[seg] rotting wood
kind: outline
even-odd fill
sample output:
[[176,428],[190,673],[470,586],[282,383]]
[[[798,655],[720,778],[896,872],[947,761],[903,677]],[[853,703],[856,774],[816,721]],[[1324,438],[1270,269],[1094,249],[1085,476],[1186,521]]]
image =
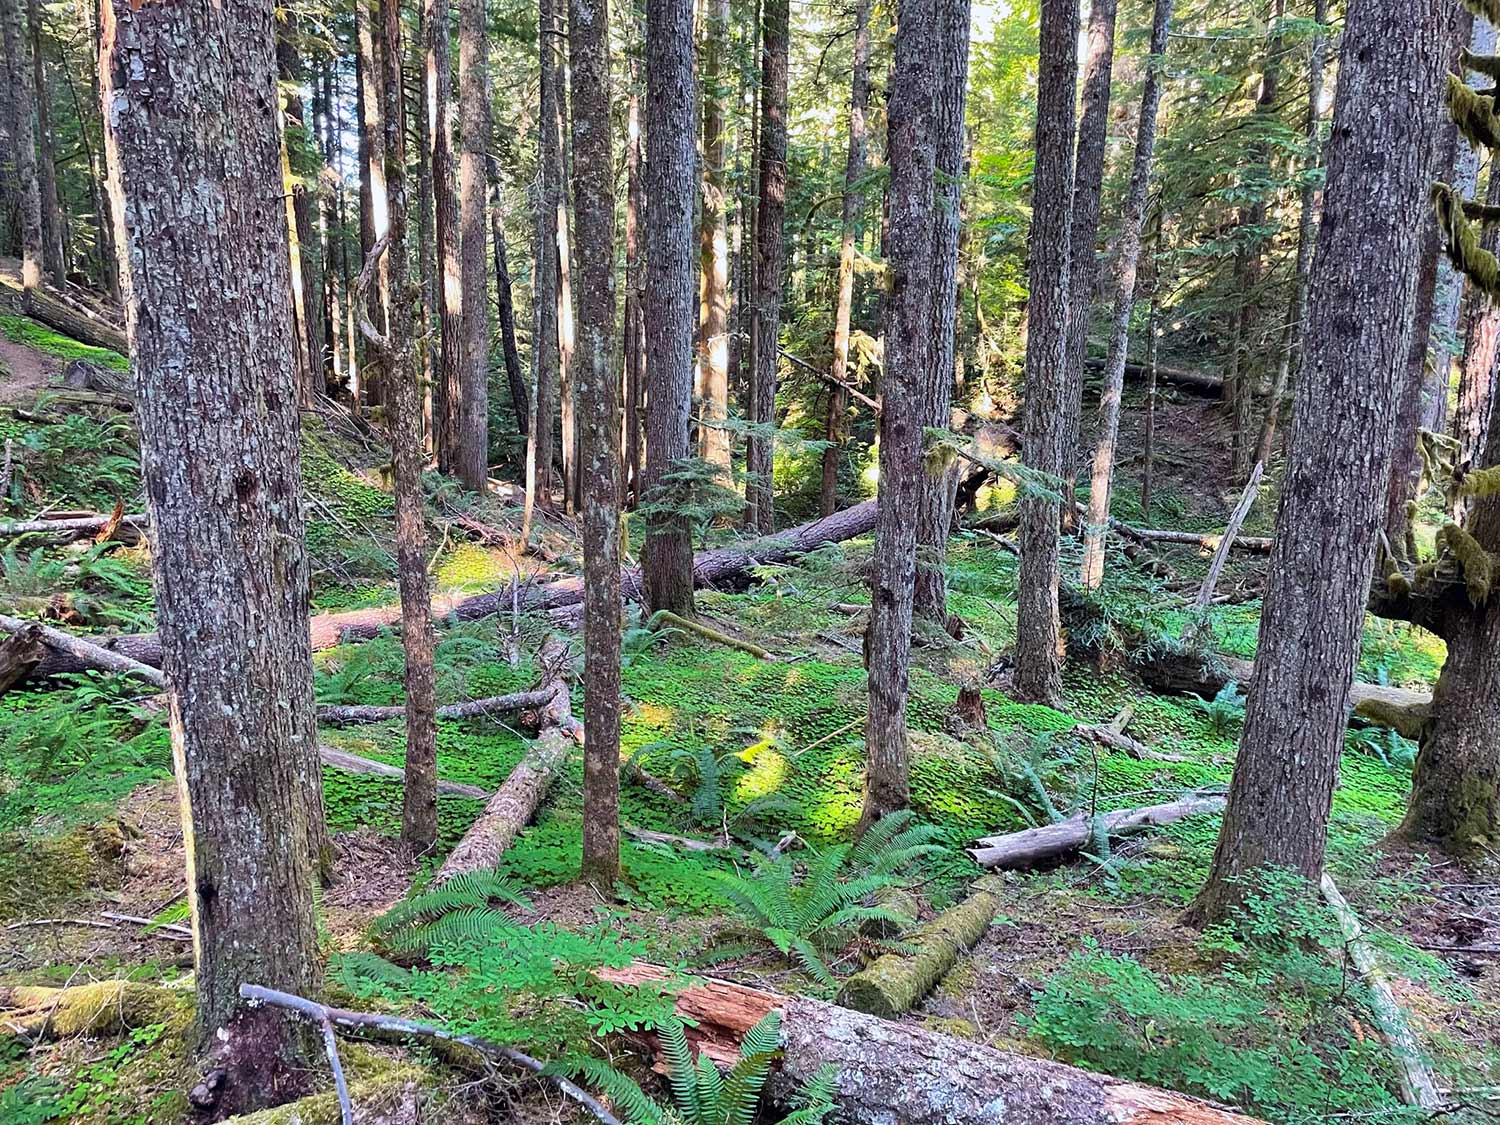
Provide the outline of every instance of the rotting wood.
[[20,303],[22,313],[82,343],[116,352],[124,357],[130,355],[125,332],[118,326],[76,310],[57,296],[32,289],[23,292]]
[[46,648],[42,641],[41,628],[38,623],[25,623],[22,628],[10,634],[0,644],[0,696],[25,679],[44,657]]
[[[514,713],[544,707],[552,700],[552,691],[539,689],[532,691],[489,697],[441,706],[436,709],[436,717],[446,719],[467,719]],[[319,721],[334,724],[354,724],[378,722],[404,718],[406,710],[405,706],[320,705],[317,710]]]
[[[66,654],[76,662],[76,670],[87,668],[138,678],[159,690],[166,690],[165,676],[160,670],[120,652],[110,650],[46,625],[26,621],[0,614],[0,629],[9,634],[14,634],[35,626],[44,644],[52,651]],[[44,659],[36,668],[41,669],[47,663]]]
[[[1211,397],[1220,397],[1223,392],[1223,380],[1219,375],[1195,370],[1158,364],[1154,368],[1158,381],[1170,383],[1195,393]],[[1151,374],[1147,364],[1127,362],[1124,369],[1126,376],[1131,379],[1145,379]],[[1092,371],[1102,371],[1106,362],[1105,357],[1091,357],[1085,360],[1085,367]]]
[[729,648],[744,652],[758,659],[767,660],[771,659],[771,654],[765,649],[749,641],[735,637],[693,619],[687,618],[673,612],[662,610],[651,617],[652,627],[668,626],[678,628]]
[[[1023,868],[1071,854],[1086,846],[1093,833],[1090,817],[1078,815],[1060,822],[1002,835],[979,838],[977,847],[967,849],[978,865],[988,868]],[[1099,814],[1110,836],[1126,836],[1157,826],[1165,825],[1196,815],[1220,812],[1224,806],[1224,797],[1199,794],[1162,804],[1117,810]]]
[[[825,1066],[835,1071],[836,1119],[847,1125],[949,1125],[1165,1125],[1253,1125],[1257,1120],[1195,1098],[963,1040],[906,1023],[893,1022],[809,998],[778,995],[720,980],[693,978],[673,994],[677,1015],[685,1021],[690,1044],[721,1065],[732,1065],[744,1034],[772,1010],[781,1013],[782,1051],[766,1087],[772,1100],[784,1105]],[[596,970],[599,979],[622,985],[662,984],[679,980],[670,970],[638,962],[624,968]]]
[[[0,522],[0,538],[11,538],[31,534],[54,536],[65,539],[72,539],[87,534],[96,534],[110,526],[113,515],[92,515],[62,519],[37,518],[33,520]],[[141,513],[126,513],[118,518],[113,535],[125,528],[143,533],[149,525],[148,515]]]

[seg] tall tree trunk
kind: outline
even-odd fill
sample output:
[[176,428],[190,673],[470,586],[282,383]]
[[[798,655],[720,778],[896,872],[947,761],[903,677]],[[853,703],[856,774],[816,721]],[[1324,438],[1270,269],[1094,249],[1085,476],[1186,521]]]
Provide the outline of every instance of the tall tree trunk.
[[953,95],[938,88],[954,77],[945,63],[943,0],[900,0],[888,116],[892,227],[890,253],[891,287],[879,453],[880,489],[871,595],[872,610],[865,643],[869,696],[866,730],[866,778],[860,830],[909,803],[909,761],[906,717],[917,538],[915,519],[924,470],[921,396],[936,349],[933,337],[935,168],[938,143],[937,102]]
[[[1078,25],[1077,5],[1069,0],[1043,0],[1035,150],[1030,266],[1029,330],[1025,352],[1023,457],[1030,468],[1057,478],[1061,474],[1064,378],[1070,302],[1070,206],[1072,195]],[[1058,609],[1060,504],[1055,498],[1033,492],[1022,497],[1018,540],[1021,552],[1014,687],[1021,699],[1055,704],[1061,691],[1061,635]]]
[[[932,258],[932,349],[919,392],[921,425],[944,429],[951,427],[957,334],[958,256],[961,228],[962,187],[966,141],[965,115],[969,62],[970,3],[966,0],[949,0],[940,10],[938,74],[934,110],[936,177]],[[916,569],[914,611],[945,623],[947,615],[944,561],[953,519],[954,496],[959,476],[956,462],[939,472],[926,472],[918,482],[917,539],[921,559]]]
[[324,59],[320,66],[318,96],[315,106],[315,118],[318,122],[321,152],[325,165],[333,173],[333,183],[323,196],[321,214],[324,272],[324,382],[330,394],[337,394],[344,375],[342,326],[343,320],[342,279],[346,276],[345,249],[341,219],[342,195],[342,130],[337,124],[337,92],[332,61]]
[[534,418],[530,430],[527,454],[527,488],[523,520],[523,539],[529,540],[532,515],[538,505],[549,511],[553,505],[554,430],[556,426],[558,385],[557,226],[562,172],[554,56],[556,48],[553,6],[556,0],[538,0],[539,101],[538,124],[538,190],[533,275],[533,312]]
[[747,440],[746,529],[766,535],[774,529],[773,481],[775,402],[779,353],[780,307],[785,261],[784,219],[787,183],[787,111],[789,48],[789,0],[762,0],[761,104],[759,119],[759,198],[756,238],[755,307],[755,344],[751,377],[749,420],[753,427]]
[[[449,0],[424,0],[426,28],[426,118],[433,192],[438,262],[438,306],[441,346],[439,370],[434,384],[434,442],[439,470],[457,477],[462,426],[461,409],[470,360],[466,351],[466,288],[461,262],[458,195],[455,186],[449,106],[451,94],[451,24]],[[479,255],[481,279],[483,275],[484,242],[480,196],[481,226],[475,245]],[[483,490],[483,479],[476,485],[465,478],[466,486]],[[485,301],[481,298],[478,314],[483,322]]]
[[[378,241],[389,232],[389,199],[385,176],[385,135],[380,87],[383,73],[383,48],[381,0],[355,0],[357,107],[359,123],[361,266],[368,259]],[[383,403],[384,381],[380,358],[367,348],[364,363],[359,372],[359,385],[351,389],[357,405],[363,397],[371,406]],[[383,284],[379,299],[367,301],[375,327],[383,332],[386,326],[386,297]]]
[[1288,867],[1313,880],[1323,867],[1329,809],[1336,779],[1382,504],[1368,482],[1386,479],[1390,466],[1397,401],[1408,367],[1426,203],[1436,161],[1424,138],[1436,136],[1453,21],[1448,0],[1354,0],[1349,4],[1330,144],[1324,215],[1313,265],[1310,312],[1295,401],[1289,452],[1246,718],[1212,870],[1190,914],[1198,922],[1220,921],[1247,891],[1242,879],[1268,864]]
[[[1065,412],[1061,442],[1061,463],[1065,482],[1064,497],[1072,498],[1080,438],[1082,410],[1082,375],[1098,273],[1096,247],[1102,202],[1118,0],[1091,0],[1086,34],[1087,48],[1082,80],[1083,93],[1076,148],[1071,235],[1070,306],[1063,406]],[[1062,516],[1063,526],[1072,527],[1072,504],[1066,504]]]
[[640,65],[635,51],[630,57],[630,92],[627,111],[626,159],[627,193],[625,213],[625,244],[626,266],[623,348],[624,364],[624,486],[631,506],[639,500],[642,463],[642,403],[645,372],[643,302],[643,266],[640,225],[645,209],[640,120]]
[[[1474,289],[1467,298],[1462,366],[1454,420],[1453,435],[1459,442],[1458,461],[1460,465],[1476,465],[1483,450],[1484,436],[1489,429],[1500,359],[1500,307],[1487,295]],[[1494,253],[1500,250],[1500,226],[1485,226],[1480,242],[1485,250]],[[1486,201],[1489,206],[1500,206],[1500,177],[1492,173],[1489,178]]]
[[[36,113],[36,143],[37,177],[42,228],[42,247],[43,269],[53,283],[60,286],[66,279],[66,233],[63,213],[60,206],[51,135],[49,101],[42,48],[42,18],[40,0],[27,0],[33,89]],[[79,121],[80,133],[84,133],[87,127],[84,122]]]
[[[647,88],[645,327],[647,343],[647,394],[646,459],[642,495],[643,501],[673,504],[671,495],[654,495],[675,463],[690,454],[689,430],[693,376],[694,305],[693,206],[696,160],[693,67],[693,0],[647,0],[646,68]],[[648,611],[668,611],[686,616],[693,612],[692,547],[686,521],[667,512],[650,517],[641,559]]]
[[[90,144],[88,150],[99,278],[101,288],[116,302],[123,303],[120,276],[120,262],[113,214],[114,208],[110,200],[111,184],[102,154],[97,155]],[[100,32],[100,5],[92,3],[89,7],[91,45],[93,66],[89,68],[91,104],[97,110],[102,108],[100,80],[100,50],[102,39]],[[90,134],[86,126],[81,135],[86,139]],[[101,111],[99,123],[101,134],[104,127]]]
[[580,288],[577,350],[585,586],[585,743],[582,875],[604,893],[611,894],[619,874],[620,677],[620,575],[618,462],[620,457],[619,384],[610,358],[615,324],[614,203],[610,121],[611,100],[607,6],[595,0],[570,0],[570,55],[574,190]]
[[726,108],[730,88],[724,65],[729,46],[729,0],[708,0],[704,39],[703,88],[703,202],[700,223],[700,318],[698,349],[702,383],[700,454],[728,482],[731,472],[731,441],[728,429],[729,297],[729,255],[727,221]]
[[512,281],[508,263],[508,252],[501,195],[502,182],[498,163],[493,157],[486,157],[486,165],[490,183],[490,222],[496,280],[497,308],[508,387],[516,417],[517,432],[522,436],[529,436],[530,424],[529,394],[521,363],[516,333]]
[[[575,310],[572,281],[573,262],[569,212],[569,193],[565,174],[569,164],[569,140],[564,124],[566,105],[563,58],[560,47],[555,62],[553,77],[557,108],[556,125],[559,137],[559,160],[556,233],[557,281],[558,390],[564,501],[565,510],[577,511],[579,498],[576,401],[573,371],[573,361],[576,343]],[[566,6],[563,0],[554,0],[560,43],[566,43],[566,34],[561,25]]]
[[423,458],[420,399],[412,353],[412,290],[406,241],[408,232],[407,209],[405,108],[402,89],[400,4],[387,0],[383,12],[382,116],[389,226],[387,250],[380,264],[389,297],[389,334],[386,340],[387,401],[396,507],[396,551],[400,594],[407,737],[401,843],[412,855],[425,855],[435,846],[437,835],[435,697],[433,662],[433,634],[427,566],[422,480]]
[[869,65],[871,42],[869,25],[871,0],[856,0],[848,132],[849,136],[842,204],[841,242],[833,338],[832,387],[829,395],[825,435],[828,445],[823,452],[819,513],[825,517],[836,511],[838,495],[838,469],[847,437],[849,395],[843,385],[847,380],[855,275],[856,239],[863,198],[861,187],[867,164],[866,115],[870,98]]
[[1279,352],[1277,371],[1268,394],[1255,454],[1256,463],[1268,464],[1272,454],[1284,396],[1294,360],[1300,356],[1302,333],[1308,310],[1308,287],[1313,251],[1316,244],[1318,181],[1313,174],[1321,165],[1322,147],[1321,115],[1325,71],[1328,54],[1328,39],[1325,27],[1328,21],[1328,0],[1316,0],[1314,18],[1319,27],[1311,43],[1308,77],[1308,105],[1305,139],[1306,152],[1300,201],[1298,236],[1292,296]]
[[244,1006],[237,991],[246,980],[305,994],[319,977],[313,886],[325,848],[308,629],[309,570],[304,545],[286,227],[281,198],[274,17],[270,0],[223,4],[200,0],[158,6],[113,0],[104,6],[102,52],[106,141],[126,253],[127,311],[148,509],[157,532],[153,563],[175,767],[181,797],[194,935],[199,1046],[226,1075],[215,1112],[224,1115],[281,1101],[305,1084],[307,1062],[300,1033],[268,1009]]
[[425,456],[437,460],[446,407],[443,398],[445,388],[441,377],[435,377],[435,366],[440,369],[442,360],[439,274],[442,266],[441,251],[435,251],[435,201],[432,97],[426,56],[428,51],[430,18],[425,2],[416,7],[416,25],[405,73],[405,99],[413,107],[416,184],[416,210],[408,213],[408,227],[416,230],[416,251],[414,259],[418,298],[413,340],[421,407]]
[[1118,248],[1117,287],[1103,390],[1099,406],[1098,437],[1092,472],[1080,583],[1087,591],[1100,587],[1104,572],[1104,542],[1107,529],[1131,314],[1135,300],[1142,231],[1149,194],[1158,116],[1164,85],[1165,56],[1173,0],[1155,0],[1147,74],[1142,96],[1134,159]]
[[[459,172],[459,211],[461,258],[464,367],[459,380],[453,471],[471,491],[485,492],[488,479],[488,377],[490,356],[486,259],[486,151],[489,135],[488,54],[484,0],[460,0],[460,58],[459,81],[461,144]],[[506,363],[514,384],[519,378],[519,363],[511,364],[514,345],[513,319]],[[503,233],[498,225],[495,230],[503,261]],[[508,311],[510,288],[506,282],[502,299]]]
[[43,276],[43,234],[34,129],[35,89],[32,79],[30,57],[30,38],[26,33],[23,0],[0,0],[0,34],[4,35],[6,56],[10,61],[9,87],[13,91],[12,110],[14,164],[19,201],[23,288],[32,289],[41,287]]
[[[294,308],[300,337],[298,351],[304,365],[303,376],[304,393],[310,395],[323,389],[323,327],[318,296],[321,290],[321,268],[313,226],[311,193],[293,167],[289,167],[289,220],[291,228],[291,255]],[[290,37],[295,28],[283,27],[277,46],[278,64],[284,91],[284,110],[286,125],[286,150],[289,158],[292,151],[300,153],[307,144],[308,131],[301,89],[304,74],[301,56]]]

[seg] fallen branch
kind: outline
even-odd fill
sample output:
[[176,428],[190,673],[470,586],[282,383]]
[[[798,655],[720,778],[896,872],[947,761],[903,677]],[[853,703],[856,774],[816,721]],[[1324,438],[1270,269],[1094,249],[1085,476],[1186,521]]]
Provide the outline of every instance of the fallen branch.
[[[1223,381],[1220,376],[1190,369],[1157,364],[1155,373],[1158,380],[1174,384],[1192,392],[1210,397],[1222,396]],[[1147,378],[1149,371],[1146,364],[1126,362],[1124,375],[1133,380]],[[1101,370],[1106,362],[1104,357],[1091,357],[1085,360],[1085,367],[1091,370]]]
[[[677,1014],[688,1024],[688,1041],[715,1062],[731,1065],[744,1035],[772,1010],[781,1014],[782,1050],[766,1088],[773,1100],[786,1105],[806,1083],[826,1067],[835,1073],[836,1119],[847,1125],[949,1125],[1015,1125],[1251,1125],[1253,1120],[1199,1099],[952,1037],[909,1023],[895,1023],[810,998],[778,995],[719,980],[693,978],[673,995]],[[626,986],[677,981],[672,971],[639,962],[624,968],[597,970],[599,979]]]
[[[1023,868],[1067,855],[1084,847],[1092,837],[1091,819],[1080,814],[1067,820],[1007,834],[978,839],[978,847],[967,849],[978,865],[988,868]],[[1222,811],[1225,801],[1223,797],[1198,795],[1163,804],[1118,810],[1100,814],[1105,830],[1112,836],[1128,836],[1152,827],[1169,824],[1191,816]]]
[[[111,515],[93,515],[61,519],[38,518],[33,520],[0,522],[0,538],[10,538],[30,534],[60,535],[70,539],[86,534],[96,533],[108,527],[115,518]],[[119,518],[116,526],[143,531],[148,527],[149,517],[144,513],[127,514]]]
[[1359,918],[1343,897],[1331,877],[1325,871],[1319,884],[1324,898],[1337,917],[1345,942],[1345,951],[1368,988],[1371,1009],[1396,1065],[1400,1082],[1402,1099],[1406,1104],[1431,1111],[1441,1108],[1443,1101],[1437,1090],[1435,1078],[1422,1055],[1420,1046],[1379,965],[1375,953],[1363,936]]
[[[404,784],[405,774],[402,768],[375,761],[349,752],[338,750],[325,744],[319,744],[320,761],[326,766],[350,773],[387,778]],[[473,799],[486,800],[491,796],[490,792],[480,787],[461,783],[439,780],[436,788],[440,795],[459,796]]]
[[745,652],[758,659],[767,660],[771,659],[771,654],[763,648],[753,643],[722,632],[695,620],[683,617],[670,611],[662,610],[652,615],[651,622],[653,627],[665,625],[682,629],[729,648]]
[[494,867],[522,829],[531,821],[556,775],[581,736],[582,727],[572,715],[569,683],[572,656],[567,643],[553,636],[543,646],[538,661],[544,672],[539,690],[548,693],[549,701],[537,712],[541,733],[434,876],[433,885],[438,887],[462,872]]
[[[435,714],[439,719],[468,719],[500,714],[509,714],[546,706],[552,699],[551,691],[538,690],[490,697],[437,707]],[[353,724],[377,722],[404,718],[406,710],[405,706],[321,705],[316,709],[319,721],[335,724]]]
[[11,635],[33,627],[39,630],[41,639],[49,649],[66,655],[76,662],[75,669],[89,668],[140,679],[159,690],[166,690],[165,675],[158,669],[122,653],[110,650],[48,626],[0,614],[0,629]]
[[1079,724],[1072,728],[1072,733],[1092,740],[1112,749],[1121,751],[1138,760],[1179,763],[1188,760],[1186,756],[1163,753],[1155,750],[1125,733],[1130,720],[1133,716],[1133,707],[1126,705],[1109,725]]
[[[402,1039],[425,1039],[460,1044],[491,1058],[497,1058],[520,1066],[549,1078],[567,1096],[586,1108],[604,1125],[623,1125],[620,1121],[596,1099],[566,1078],[545,1074],[546,1064],[528,1054],[470,1035],[456,1034],[440,1026],[383,1014],[358,1012],[332,1007],[295,995],[247,983],[240,986],[239,995],[251,1003],[271,1006],[292,1012],[318,1025],[331,1038],[331,1028]],[[330,1044],[330,1057],[335,1051]]]
[[664,844],[694,852],[704,852],[728,850],[734,846],[726,839],[719,839],[712,842],[629,826],[624,826],[623,831],[633,838],[646,843]]
[[1229,554],[1256,498],[1264,470],[1264,462],[1257,462],[1215,550],[1211,563],[1195,602],[1196,617],[1190,628],[1192,636],[1200,631]]

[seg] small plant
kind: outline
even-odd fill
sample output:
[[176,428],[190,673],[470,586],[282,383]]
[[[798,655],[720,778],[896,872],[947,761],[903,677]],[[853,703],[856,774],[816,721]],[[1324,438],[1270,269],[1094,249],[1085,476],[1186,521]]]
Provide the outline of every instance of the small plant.
[[1204,718],[1213,733],[1220,737],[1227,737],[1245,720],[1246,698],[1240,694],[1238,682],[1231,680],[1218,690],[1212,701],[1193,696],[1188,697],[1188,701]]
[[646,494],[636,513],[649,527],[681,525],[700,543],[717,520],[736,516],[743,510],[744,502],[740,495],[727,485],[723,471],[700,457],[687,457],[674,460],[656,485]]
[[150,601],[150,584],[128,564],[110,556],[114,546],[102,543],[71,559],[40,546],[22,554],[13,544],[0,553],[0,605],[10,612],[25,615],[56,615],[90,624],[143,626],[150,617],[128,603]]
[[437,944],[482,939],[486,932],[498,926],[512,926],[511,920],[495,903],[529,906],[520,884],[510,877],[486,870],[461,873],[440,887],[418,893],[396,905],[373,925],[372,933],[384,947],[396,953],[419,952]]

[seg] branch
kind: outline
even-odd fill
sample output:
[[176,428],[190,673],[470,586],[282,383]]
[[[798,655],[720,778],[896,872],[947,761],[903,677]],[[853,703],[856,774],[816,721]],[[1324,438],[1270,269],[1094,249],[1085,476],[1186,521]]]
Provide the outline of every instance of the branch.
[[871,407],[878,415],[883,407],[880,401],[865,394],[850,384],[835,378],[829,373],[825,372],[783,348],[778,348],[779,353],[790,362],[828,383],[843,389],[853,397]]
[[355,290],[360,302],[359,324],[362,335],[376,351],[383,355],[390,351],[390,339],[374,327],[369,318],[369,290],[374,280],[379,262],[389,244],[389,233],[380,238],[371,249],[356,283]]
[[[364,1031],[387,1037],[426,1039],[459,1044],[492,1058],[497,1058],[523,1067],[552,1080],[564,1094],[588,1109],[604,1125],[624,1125],[621,1121],[592,1096],[572,1082],[558,1075],[546,1073],[546,1064],[520,1051],[465,1034],[456,1034],[440,1026],[388,1015],[358,1012],[328,1006],[299,996],[244,982],[239,989],[240,996],[252,1004],[263,1004],[292,1012],[323,1027],[326,1042],[335,1027],[350,1032]],[[335,1062],[335,1081],[340,1082],[341,1070]],[[334,1051],[330,1044],[330,1057],[333,1062]],[[346,1105],[347,1090],[342,1096]]]

